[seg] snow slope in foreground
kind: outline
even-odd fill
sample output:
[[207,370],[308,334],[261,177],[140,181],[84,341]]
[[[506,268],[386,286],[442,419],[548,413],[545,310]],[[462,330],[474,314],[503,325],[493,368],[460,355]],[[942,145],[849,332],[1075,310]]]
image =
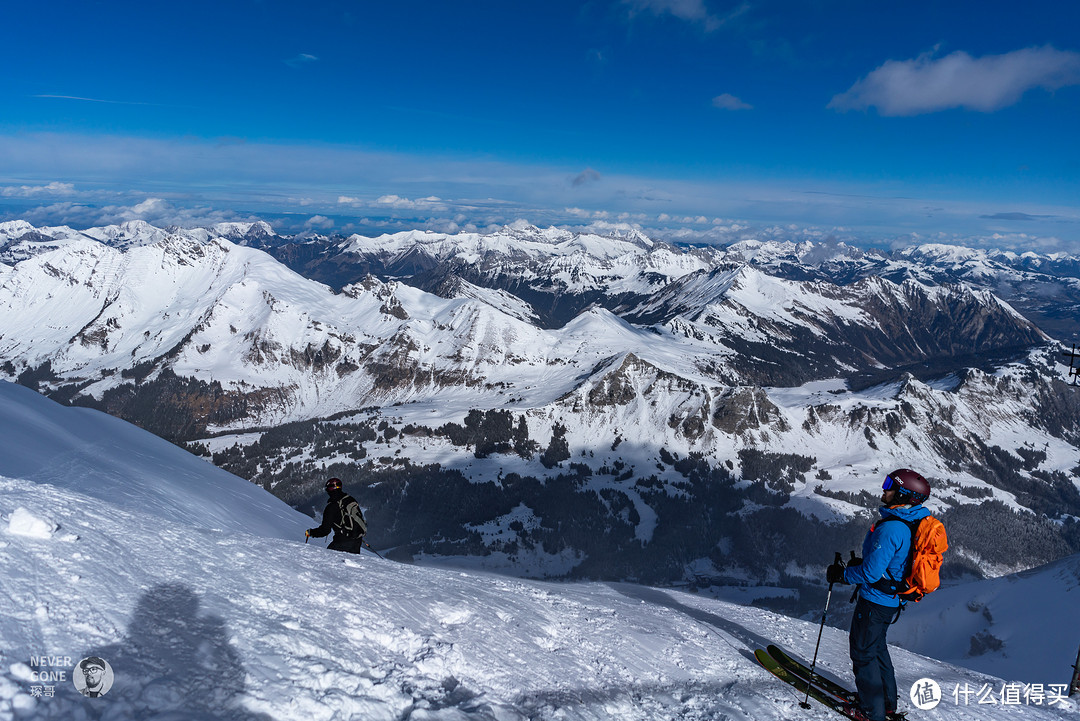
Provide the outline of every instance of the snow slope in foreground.
[[[197,527],[130,510],[71,490],[19,479],[0,479],[0,567],[3,571],[0,684],[0,718],[193,720],[466,719],[836,719],[828,709],[799,710],[799,697],[752,662],[750,651],[772,639],[807,656],[812,652],[817,626],[763,611],[676,592],[615,584],[554,584],[398,564],[371,557],[342,556],[315,545]],[[31,656],[68,656],[74,661],[91,654],[112,664],[116,683],[103,699],[83,699],[67,679],[53,683],[53,697],[33,699],[34,671],[70,671],[69,664],[31,667]],[[895,649],[899,683],[905,690],[922,677],[934,678],[948,694],[956,685],[1000,687],[995,679]],[[1003,715],[1035,719],[1075,717],[1075,706],[963,706],[948,698],[936,710],[918,713],[917,718],[972,721]],[[824,668],[848,683],[846,633],[826,628],[821,657]]]
[[[554,584],[390,563],[371,556],[346,556],[292,539],[304,520],[255,487],[234,488],[236,479],[196,460],[188,467],[168,444],[158,445],[136,430],[84,411],[44,405],[7,387],[0,406],[0,457],[18,459],[23,476],[0,478],[0,719],[301,721],[417,719],[518,721],[524,719],[837,719],[827,708],[798,709],[799,696],[752,662],[751,650],[773,640],[804,655],[811,654],[818,627],[764,611],[680,593],[619,584]],[[1054,706],[958,704],[947,696],[940,706],[916,718],[970,721],[1008,715],[1028,719],[1075,718],[1076,705],[1068,701]],[[901,689],[929,676],[945,689],[1000,688],[998,680],[896,649]],[[107,659],[115,673],[114,686],[102,699],[85,699],[72,688],[72,664],[89,654]],[[845,633],[825,629],[820,667],[850,684]],[[95,469],[100,473],[63,473],[57,468]],[[171,504],[186,504],[172,518]]]
[[1080,644],[1080,628],[1076,623],[1080,606],[1080,553],[1037,568],[1006,576],[969,583],[937,591],[930,598],[905,612],[905,623],[898,625],[890,640],[911,650],[924,653],[978,670],[1031,683],[1068,681]]
[[0,380],[0,475],[31,480],[77,491],[125,508],[198,526],[232,530],[284,538],[295,538],[311,525],[310,520],[264,490],[124,421],[94,410],[62,406],[25,387]]

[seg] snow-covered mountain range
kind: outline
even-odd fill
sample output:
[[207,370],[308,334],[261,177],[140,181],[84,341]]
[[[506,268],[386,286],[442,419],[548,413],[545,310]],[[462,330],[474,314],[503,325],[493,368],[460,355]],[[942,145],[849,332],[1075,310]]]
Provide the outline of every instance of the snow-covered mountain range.
[[[566,394],[603,366],[616,367],[627,353],[696,382],[714,385],[792,386],[828,378],[873,379],[928,365],[954,370],[975,354],[1019,354],[1048,340],[1035,326],[984,289],[869,278],[848,285],[788,280],[728,257],[745,252],[687,251],[649,241],[641,235],[603,237],[516,227],[492,236],[409,233],[373,239],[351,238],[341,249],[367,271],[378,265],[383,278],[359,272],[338,293],[291,272],[260,251],[236,245],[212,230],[164,231],[140,222],[76,232],[68,228],[35,229],[16,221],[0,225],[0,257],[13,262],[0,279],[0,354],[9,377],[40,374],[53,390],[66,387],[95,398],[166,370],[201,382],[222,384],[244,403],[225,411],[210,407],[206,430],[314,418],[366,406],[431,399],[449,388],[468,397],[474,408],[507,405],[511,398],[531,408]],[[389,280],[388,269],[401,269],[407,258],[469,266],[482,285],[443,268],[437,286],[448,298],[422,290],[434,275]],[[601,298],[555,329],[533,322],[551,311],[531,297],[546,291],[556,297]],[[244,229],[231,224],[221,230],[237,235]]]
[[[899,466],[915,466],[935,483],[934,510],[945,516],[954,540],[950,574],[996,576],[1080,551],[1080,495],[1073,469],[1080,466],[1080,408],[1057,345],[1039,326],[1050,288],[1069,298],[1077,265],[1066,258],[927,247],[889,255],[841,246],[745,242],[725,249],[674,247],[630,231],[601,235],[515,225],[489,235],[411,232],[376,238],[279,238],[264,224],[231,224],[196,230],[161,229],[139,222],[82,231],[0,224],[0,373],[61,400],[99,407],[199,451],[306,510],[319,501],[320,480],[331,471],[354,483],[373,520],[372,539],[402,557],[451,557],[531,575],[603,577],[714,586],[753,582],[806,590],[800,608],[817,603],[818,569],[835,548],[856,548],[883,474]],[[1022,293],[1031,283],[1043,288],[1030,303]]]
[[[774,641],[806,658],[813,653],[818,626],[740,603],[623,583],[555,583],[389,562],[371,555],[345,556],[301,541],[306,520],[274,497],[131,426],[89,410],[66,408],[11,384],[0,382],[0,594],[5,612],[0,620],[0,718],[54,720],[321,721],[420,719],[432,721],[542,721],[801,718],[818,721],[838,718],[825,707],[798,708],[801,697],[753,662],[752,649]],[[1029,654],[1023,675],[938,661],[932,642],[921,653],[892,648],[904,709],[913,710],[906,692],[923,678],[940,684],[941,704],[919,716],[942,721],[980,721],[1001,718],[1042,721],[1075,717],[1077,705],[1061,691],[1068,678],[1047,643],[1035,652],[1017,640],[1061,637],[1059,619],[1042,611],[1038,601],[1053,593],[1067,609],[1075,606],[1076,586],[1062,589],[1059,564],[1004,581],[1016,588],[1005,614],[978,584],[950,589],[949,604],[962,603],[963,594],[994,609],[995,631],[1008,649]],[[85,698],[73,688],[73,666],[88,655],[103,658],[112,668],[112,686],[101,698]],[[851,686],[845,631],[825,627],[818,669]],[[891,633],[932,639],[944,624],[906,614]],[[249,510],[223,522],[220,507]],[[126,462],[103,465],[103,449]],[[64,469],[99,469],[91,478]],[[961,634],[953,623],[948,639]]]

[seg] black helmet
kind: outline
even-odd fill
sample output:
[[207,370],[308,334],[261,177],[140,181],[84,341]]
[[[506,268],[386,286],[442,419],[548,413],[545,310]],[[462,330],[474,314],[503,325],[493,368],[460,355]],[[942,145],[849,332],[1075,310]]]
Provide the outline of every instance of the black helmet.
[[909,503],[921,503],[927,500],[932,492],[927,480],[920,474],[910,469],[902,468],[888,474],[882,488],[886,490],[894,489],[900,498]]
[[342,483],[339,478],[333,477],[328,480],[325,485],[325,488],[328,493],[336,490],[339,491],[342,489]]

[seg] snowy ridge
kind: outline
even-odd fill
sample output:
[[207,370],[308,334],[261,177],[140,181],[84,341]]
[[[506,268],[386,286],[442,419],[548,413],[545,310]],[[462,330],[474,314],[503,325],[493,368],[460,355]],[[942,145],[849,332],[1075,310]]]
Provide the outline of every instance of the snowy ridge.
[[[473,364],[495,370],[504,359],[478,352],[485,349],[510,354],[523,347],[535,359],[543,359],[550,342],[536,340],[544,332],[485,303],[473,300],[448,301],[399,284],[374,283],[335,295],[322,285],[302,278],[262,253],[218,239],[204,245],[174,237],[157,244],[118,251],[90,240],[24,261],[5,278],[6,301],[0,309],[1,345],[5,357],[23,357],[30,366],[49,360],[55,373],[100,379],[87,392],[99,394],[125,380],[109,371],[169,356],[174,372],[221,383],[284,389],[292,407],[267,409],[275,419],[305,407],[301,415],[327,415],[349,408],[375,392],[370,375],[334,369],[358,369],[366,362],[395,366],[408,373],[440,363],[447,372],[464,372],[463,378],[480,378]],[[513,302],[489,292],[477,294],[510,310]],[[450,328],[449,347],[439,348],[439,328]],[[59,308],[68,308],[65,318],[55,315]]]
[[[558,584],[392,563],[370,555],[345,556],[299,541],[300,527],[271,500],[254,514],[255,524],[278,524],[278,539],[252,535],[239,527],[218,531],[212,503],[224,501],[218,494],[201,499],[174,481],[148,477],[134,467],[116,478],[133,492],[126,498],[105,500],[95,478],[81,486],[0,475],[0,595],[8,612],[0,623],[0,718],[53,720],[218,719],[229,721],[322,721],[420,719],[461,721],[716,719],[836,718],[822,707],[799,711],[800,698],[749,659],[752,649],[774,641],[806,657],[812,652],[818,626],[739,604],[626,584]],[[946,693],[955,686],[1000,685],[1000,680],[897,649],[893,650],[900,688],[906,691],[920,678],[934,677]],[[19,396],[0,405],[0,421],[10,427],[28,414],[50,416],[70,438],[102,431],[92,415]],[[114,669],[114,685],[101,699],[85,699],[72,688],[70,664],[34,661],[41,656],[78,658],[102,656]],[[825,628],[819,669],[850,685],[845,632]],[[150,467],[180,451],[125,444],[140,435],[118,422],[104,427],[119,452],[142,457]],[[1010,706],[1007,717],[1039,721],[1069,717],[1077,706],[1067,700],[1052,706]],[[1004,709],[957,705],[947,697],[932,716],[947,721],[996,718]],[[159,493],[191,505],[184,521],[161,517],[155,498]],[[1027,614],[1032,631],[1047,633],[1052,617]],[[223,490],[212,467],[195,460],[209,476],[200,487]],[[10,454],[21,439],[1,433],[0,458]],[[25,454],[55,454],[46,439]],[[84,445],[84,464],[98,462],[93,448]],[[41,672],[67,674],[59,680],[38,681]]]
[[83,233],[89,237],[116,248],[123,248],[160,243],[171,235],[170,231],[158,228],[142,220],[133,220],[120,224],[88,229]]
[[438,260],[455,256],[474,262],[487,254],[539,256],[553,255],[564,256],[583,254],[596,258],[611,260],[629,253],[640,253],[650,249],[656,244],[642,234],[633,232],[623,236],[601,236],[590,234],[577,234],[557,228],[542,229],[526,224],[516,224],[491,234],[466,233],[448,234],[425,231],[409,231],[372,238],[356,235],[350,236],[344,249],[349,253],[398,255],[419,249]]
[[537,321],[535,312],[528,304],[506,291],[481,287],[459,278],[453,278],[451,281],[453,285],[452,297],[468,298],[479,300],[514,318],[535,325]]
[[[882,336],[882,324],[904,321],[872,317],[868,297],[893,316],[905,311],[912,294],[921,296],[929,313],[944,313],[952,302],[964,301],[976,312],[996,313],[1033,343],[1045,339],[991,294],[954,296],[955,292],[872,279],[850,288],[782,280],[745,265],[734,271],[703,273],[699,257],[656,245],[647,256],[621,254],[625,240],[547,232],[555,246],[575,245],[571,254],[551,256],[542,277],[575,287],[642,288],[640,270],[683,279],[624,315],[629,319],[668,321],[659,334],[637,332],[621,319],[582,333],[574,323],[550,331],[537,328],[529,305],[506,291],[459,279],[443,286],[447,300],[400,283],[371,280],[345,287],[340,295],[285,268],[261,251],[240,246],[221,238],[201,240],[191,233],[164,233],[142,222],[94,230],[32,255],[5,272],[0,290],[0,354],[10,365],[9,378],[49,362],[51,373],[66,382],[88,383],[82,392],[97,396],[128,381],[119,370],[150,363],[152,379],[164,368],[247,395],[255,424],[315,417],[375,403],[403,401],[442,394],[448,386],[469,388],[477,406],[503,404],[507,396],[526,398],[553,363],[571,370],[557,394],[564,394],[600,358],[630,351],[682,376],[737,384],[758,379],[752,363],[775,368],[775,360],[763,356],[736,363],[748,341],[769,345],[808,333],[820,347],[803,345],[799,353],[846,370],[858,364],[884,368],[896,359],[852,356],[835,361],[832,346],[846,333]],[[583,259],[604,260],[600,241],[615,244],[608,276],[592,275]],[[488,245],[537,243],[512,235],[473,237]],[[459,236],[438,236],[447,248],[468,249]],[[937,352],[915,342],[910,352]],[[874,343],[890,353],[893,348],[880,337]],[[519,231],[531,240],[540,230]],[[618,269],[629,262],[636,271]]]
[[105,501],[122,509],[203,528],[281,538],[294,538],[308,520],[261,489],[127,423],[91,409],[63,407],[26,388],[0,380],[0,475],[26,480],[81,494],[93,499],[90,505]]
[[486,277],[508,276],[521,279],[539,288],[555,284],[570,292],[601,290],[608,293],[649,292],[660,282],[665,283],[709,266],[707,257],[682,251],[651,240],[636,230],[604,236],[586,233],[579,234],[556,228],[541,229],[527,224],[517,224],[491,234],[461,233],[452,235],[422,231],[411,231],[372,238],[352,236],[339,247],[343,253],[378,260],[384,267],[392,267],[406,259],[414,263],[422,257],[430,264],[448,263],[472,266]]
[[[938,458],[925,451],[935,445],[934,419],[946,414],[954,417],[954,428],[963,428],[971,437],[957,436],[958,448],[975,440],[1008,448],[1040,447],[1047,455],[1042,467],[1067,470],[1080,460],[1077,449],[1061,439],[1016,425],[1015,419],[1024,407],[1023,388],[1008,371],[998,378],[973,371],[958,387],[940,390],[908,376],[901,382],[849,393],[840,381],[812,383],[800,388],[767,388],[741,387],[719,390],[679,377],[631,355],[617,360],[559,402],[565,412],[548,411],[570,425],[571,448],[590,448],[589,437],[619,437],[640,448],[649,448],[657,428],[675,426],[663,445],[672,453],[684,456],[697,451],[717,465],[743,449],[759,447],[777,448],[815,458],[814,469],[828,475],[828,483],[808,477],[795,485],[791,503],[816,515],[831,507],[845,516],[859,510],[852,504],[815,493],[818,486],[841,492],[859,493],[872,480],[916,457],[925,476],[951,480],[950,486],[936,489],[929,506],[940,513],[951,503],[968,503],[972,488],[1015,509],[1022,509],[1014,494],[993,487],[981,479],[952,467],[953,458]],[[603,453],[598,448],[596,458],[611,462],[628,452],[622,447],[618,452]],[[658,458],[647,455],[642,465],[652,466]],[[738,407],[739,413],[724,413],[728,407]],[[876,447],[867,447],[868,434]],[[1006,573],[1016,569],[1002,568],[996,573]]]

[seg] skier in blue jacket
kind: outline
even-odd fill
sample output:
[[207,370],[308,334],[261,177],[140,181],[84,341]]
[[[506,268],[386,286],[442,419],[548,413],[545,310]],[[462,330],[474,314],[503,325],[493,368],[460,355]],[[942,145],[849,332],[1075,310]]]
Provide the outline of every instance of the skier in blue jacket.
[[887,476],[883,486],[881,520],[872,526],[863,543],[861,560],[846,565],[834,564],[827,569],[826,580],[830,583],[856,583],[858,598],[853,615],[849,639],[851,657],[861,711],[869,721],[885,721],[896,712],[898,697],[894,670],[887,645],[886,636],[889,625],[895,621],[903,602],[896,592],[902,581],[913,537],[907,523],[886,522],[891,517],[910,522],[919,520],[931,514],[922,504],[930,496],[930,486],[924,477],[911,469],[898,469]]

